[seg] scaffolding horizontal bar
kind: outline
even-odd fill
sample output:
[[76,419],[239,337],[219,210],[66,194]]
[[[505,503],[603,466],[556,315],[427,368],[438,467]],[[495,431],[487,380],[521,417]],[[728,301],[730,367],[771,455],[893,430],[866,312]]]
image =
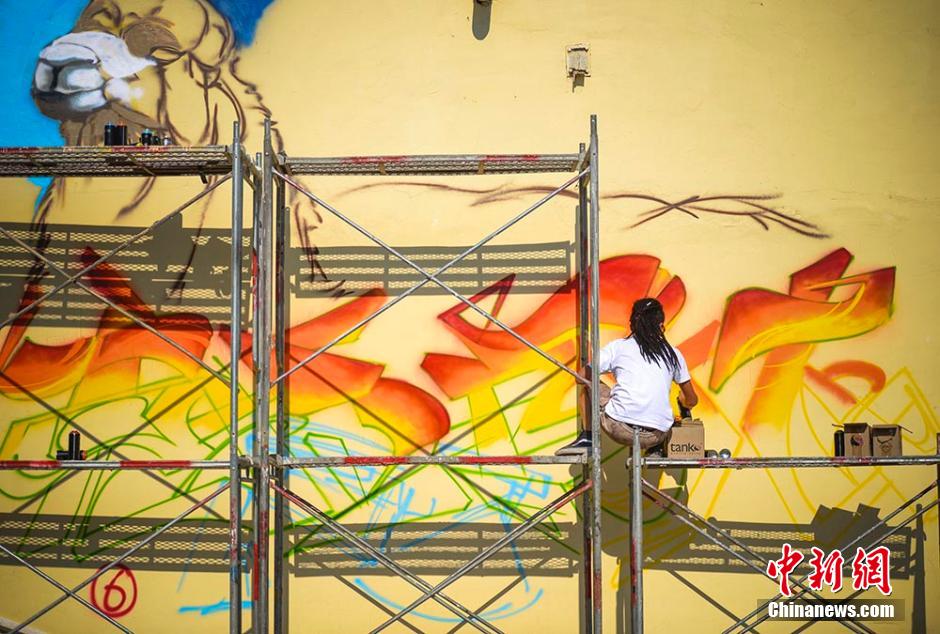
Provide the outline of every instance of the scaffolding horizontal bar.
[[926,465],[940,465],[940,455],[924,455],[920,456],[869,457],[758,457],[689,459],[644,458],[642,464],[646,467],[675,468],[729,468],[733,469],[754,468],[797,468],[842,467],[891,466]]
[[55,176],[167,176],[228,174],[232,168],[232,157],[226,146],[183,147],[179,146],[153,146],[149,147],[123,146],[98,147],[94,146],[66,146],[62,147],[0,147],[0,177]]
[[580,156],[575,154],[493,154],[489,155],[423,155],[401,156],[359,156],[315,158],[281,156],[281,164],[287,173],[298,175],[473,175],[488,174],[578,172]]
[[564,456],[537,455],[533,456],[461,456],[457,455],[427,456],[337,456],[306,458],[282,458],[272,455],[274,465],[286,468],[295,468],[337,466],[383,466],[413,464],[480,465],[519,465],[542,464],[586,464],[586,455]]
[[89,460],[0,460],[0,471],[11,470],[154,470],[181,469],[230,469],[230,461],[190,460],[131,460],[111,461]]

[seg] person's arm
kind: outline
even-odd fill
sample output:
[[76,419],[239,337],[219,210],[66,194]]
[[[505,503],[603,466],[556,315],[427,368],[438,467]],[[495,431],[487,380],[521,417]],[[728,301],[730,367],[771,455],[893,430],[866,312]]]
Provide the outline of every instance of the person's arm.
[[691,380],[679,384],[680,390],[679,399],[681,404],[686,408],[690,409],[698,403],[698,397],[695,391]]
[[680,388],[679,402],[686,408],[690,409],[698,403],[698,397],[694,389],[685,359],[679,350],[675,348],[678,364],[673,378]]

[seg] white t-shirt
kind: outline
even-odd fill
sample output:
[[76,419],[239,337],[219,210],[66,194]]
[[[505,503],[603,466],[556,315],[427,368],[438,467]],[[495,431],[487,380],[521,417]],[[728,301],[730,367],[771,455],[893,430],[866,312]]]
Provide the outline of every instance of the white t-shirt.
[[607,415],[615,420],[639,426],[668,431],[674,423],[669,396],[671,382],[684,383],[691,379],[685,360],[679,350],[674,348],[679,364],[677,371],[643,359],[636,339],[631,337],[610,342],[600,352],[599,373],[613,372],[617,384],[612,388],[611,397],[605,408]]

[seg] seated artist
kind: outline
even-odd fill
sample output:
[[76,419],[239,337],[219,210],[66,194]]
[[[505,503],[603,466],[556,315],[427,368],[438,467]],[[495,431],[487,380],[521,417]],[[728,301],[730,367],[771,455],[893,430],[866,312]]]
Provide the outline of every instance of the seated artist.
[[[679,403],[686,408],[694,407],[698,401],[686,363],[680,351],[669,344],[664,335],[664,311],[660,302],[652,298],[642,298],[633,304],[630,320],[631,335],[611,342],[600,351],[598,367],[600,373],[612,372],[617,382],[612,390],[600,382],[601,426],[612,439],[621,444],[632,446],[634,429],[638,430],[640,446],[644,449],[657,448],[664,443],[674,422],[669,396],[672,382],[680,386]],[[556,455],[577,455],[589,451],[591,447],[590,430],[583,429],[575,441],[556,451]],[[586,426],[589,417],[583,417]]]

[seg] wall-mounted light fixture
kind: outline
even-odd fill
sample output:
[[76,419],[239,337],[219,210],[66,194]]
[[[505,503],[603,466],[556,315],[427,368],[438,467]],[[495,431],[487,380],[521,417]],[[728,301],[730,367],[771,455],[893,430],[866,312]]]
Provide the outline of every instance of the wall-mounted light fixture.
[[585,77],[590,76],[590,52],[588,44],[581,43],[568,46],[566,50],[566,62],[567,76],[572,79],[572,89],[578,86],[583,86]]

